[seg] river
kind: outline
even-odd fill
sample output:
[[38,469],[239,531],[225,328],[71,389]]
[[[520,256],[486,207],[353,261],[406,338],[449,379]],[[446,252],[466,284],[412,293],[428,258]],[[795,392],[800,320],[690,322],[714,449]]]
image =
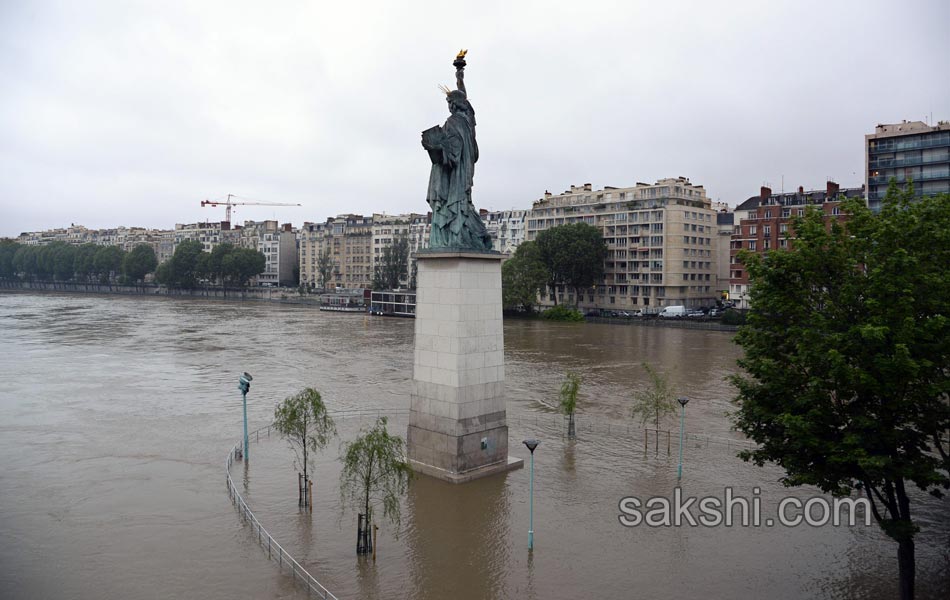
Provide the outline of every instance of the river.
[[[230,504],[224,482],[224,457],[241,432],[241,400],[236,377],[245,370],[255,375],[247,407],[251,427],[268,424],[277,401],[307,385],[318,388],[331,409],[408,408],[414,321],[320,312],[311,307],[185,299],[51,294],[0,294],[0,457],[0,598],[305,598],[256,545]],[[527,553],[527,468],[458,487],[419,477],[404,502],[401,530],[380,522],[380,559],[374,564],[355,559],[352,514],[342,515],[336,483],[337,441],[317,460],[317,508],[312,516],[297,513],[292,455],[284,442],[271,438],[253,446],[243,485],[262,522],[339,598],[679,598],[876,598],[896,595],[896,546],[872,527],[620,527],[617,516],[620,497],[666,495],[676,484],[676,419],[670,456],[642,448],[642,432],[629,416],[632,393],[643,385],[645,360],[667,373],[678,395],[688,396],[687,429],[694,437],[685,454],[683,491],[694,496],[722,495],[726,485],[749,497],[757,487],[767,511],[784,494],[808,498],[815,490],[782,488],[779,469],[754,467],[736,459],[727,413],[733,391],[724,378],[734,371],[739,352],[729,333],[644,327],[512,321],[504,324],[511,454],[529,456],[518,440],[537,435],[535,502],[536,551]],[[917,543],[919,598],[938,597],[950,586],[948,502],[922,498],[917,508],[923,528]],[[567,369],[583,376],[576,442],[565,440],[561,424],[549,408]],[[369,421],[340,423],[344,439]],[[390,429],[405,436],[405,420],[393,419]],[[629,425],[640,437],[624,435]]]

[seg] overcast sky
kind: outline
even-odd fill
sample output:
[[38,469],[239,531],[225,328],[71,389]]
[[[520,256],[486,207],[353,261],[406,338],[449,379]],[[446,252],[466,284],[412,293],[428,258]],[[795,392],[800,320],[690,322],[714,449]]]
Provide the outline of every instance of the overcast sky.
[[177,223],[224,219],[224,208],[200,208],[199,201],[234,194],[245,200],[300,203],[302,208],[238,207],[233,220],[273,218],[298,225],[343,213],[424,212],[429,160],[420,143],[420,131],[446,120],[446,104],[437,84],[454,85],[452,61],[459,48],[469,48],[466,84],[478,117],[479,156],[473,197],[478,208],[527,208],[547,190],[557,193],[574,184],[626,186],[681,174],[706,187],[711,198],[736,205],[767,183],[774,189],[822,188],[828,176],[846,187],[863,184],[864,136],[881,122],[950,118],[950,4],[944,0],[888,2],[543,2],[177,2],[0,0],[0,237],[77,223],[96,228],[125,225],[171,228]]

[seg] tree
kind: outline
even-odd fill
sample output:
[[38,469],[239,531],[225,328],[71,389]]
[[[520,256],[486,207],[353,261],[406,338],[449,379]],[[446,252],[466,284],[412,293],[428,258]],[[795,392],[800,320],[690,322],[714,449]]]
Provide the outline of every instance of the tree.
[[655,453],[658,454],[659,444],[659,429],[661,421],[676,412],[674,394],[666,376],[659,373],[649,364],[642,363],[650,380],[649,386],[634,394],[634,405],[632,409],[632,416],[639,417],[641,426],[652,420],[656,432]]
[[223,262],[225,257],[231,253],[235,248],[233,244],[225,242],[217,245],[213,248],[209,255],[205,265],[206,277],[213,280],[216,283],[224,283],[225,273]]
[[97,249],[93,261],[94,270],[100,277],[100,283],[109,283],[120,272],[125,253],[117,246],[102,246]]
[[221,259],[222,271],[225,278],[234,285],[242,287],[247,286],[251,279],[265,270],[266,266],[266,258],[261,252],[247,248],[235,248]]
[[562,413],[569,417],[568,432],[568,437],[573,439],[576,435],[575,428],[575,413],[578,395],[581,382],[581,378],[576,373],[568,372],[564,381],[561,386],[559,394],[559,407]]
[[308,452],[317,452],[325,447],[329,441],[336,433],[335,424],[328,414],[319,392],[311,388],[307,388],[296,394],[288,397],[282,403],[277,405],[275,409],[273,426],[281,435],[285,437],[295,453],[297,462],[302,465],[305,490],[309,481],[308,464]]
[[537,303],[538,295],[550,279],[550,275],[545,265],[541,260],[539,248],[536,242],[526,241],[520,244],[512,257],[503,263],[502,272],[503,306],[509,309],[520,308],[529,313],[533,312],[533,307]]
[[57,242],[47,247],[46,251],[52,255],[52,267],[54,279],[65,281],[73,279],[74,275],[75,261],[78,251],[77,247],[61,242]]
[[400,287],[402,281],[406,280],[408,276],[409,250],[408,239],[406,235],[398,235],[392,243],[383,248],[382,254],[379,262],[374,270],[374,289],[395,289]]
[[400,521],[400,497],[405,494],[412,472],[405,457],[404,442],[400,436],[388,434],[387,419],[380,416],[372,429],[364,432],[353,441],[344,444],[342,457],[343,467],[340,478],[341,507],[352,503],[365,515],[364,528],[358,532],[363,550],[370,548],[369,536],[375,504],[382,503],[383,515],[398,528]]
[[148,273],[152,272],[156,269],[158,262],[153,248],[147,244],[139,244],[132,249],[125,257],[122,264],[122,270],[124,275],[131,281],[142,281]]
[[20,245],[12,240],[8,239],[4,239],[0,241],[0,279],[8,280],[12,279],[17,275],[13,265],[13,258]]
[[74,271],[77,278],[88,282],[96,271],[94,261],[99,247],[94,244],[87,243],[79,246],[74,261]]
[[602,279],[604,271],[604,262],[607,256],[607,249],[599,229],[585,223],[575,223],[559,226],[540,232],[536,238],[540,260],[547,267],[552,296],[557,305],[557,286],[562,284],[574,289],[576,300],[580,298],[580,289],[590,287]]
[[203,251],[203,243],[192,240],[187,240],[178,243],[171,258],[157,269],[156,278],[159,282],[169,287],[175,287],[189,289],[196,287],[198,276],[197,269],[199,258]]
[[879,215],[871,213],[860,200],[843,202],[847,222],[827,224],[818,209],[792,221],[794,248],[762,255],[740,254],[751,279],[751,308],[736,340],[745,352],[739,364],[745,372],[731,379],[738,388],[736,426],[759,445],[740,455],[758,465],[773,461],[785,470],[784,485],[811,485],[838,497],[857,491],[866,495],[876,522],[898,545],[899,586],[901,599],[913,599],[915,579],[914,537],[919,528],[912,515],[913,500],[907,489],[910,483],[939,497],[950,485],[948,451],[945,434],[950,425],[950,279],[945,268],[950,262],[950,194],[914,200],[912,188],[901,192],[891,185]]
[[329,285],[333,274],[334,262],[330,250],[327,248],[321,248],[317,261],[317,269],[319,276],[321,288],[326,289]]

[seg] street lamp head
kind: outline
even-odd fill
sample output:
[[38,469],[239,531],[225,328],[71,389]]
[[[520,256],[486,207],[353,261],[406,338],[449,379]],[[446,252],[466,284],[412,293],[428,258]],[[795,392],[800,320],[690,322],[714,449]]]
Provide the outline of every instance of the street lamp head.
[[680,397],[676,400],[682,405],[680,406],[685,407],[689,400],[687,397]]
[[253,380],[253,378],[249,373],[245,372],[244,371],[243,376],[249,381]]
[[533,439],[527,439],[523,441],[524,445],[529,449],[532,454],[535,450],[538,445],[539,445],[540,441],[532,438]]

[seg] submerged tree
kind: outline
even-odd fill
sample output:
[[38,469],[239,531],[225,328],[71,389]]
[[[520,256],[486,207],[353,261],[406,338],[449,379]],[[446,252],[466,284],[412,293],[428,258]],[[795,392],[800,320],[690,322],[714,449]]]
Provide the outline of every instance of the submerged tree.
[[297,462],[302,466],[304,490],[309,482],[308,463],[308,451],[317,452],[326,446],[336,432],[334,421],[328,414],[319,392],[311,388],[307,388],[287,398],[275,408],[273,427],[285,437],[295,452]]
[[812,485],[831,495],[846,496],[857,490],[867,497],[874,517],[884,532],[898,543],[899,589],[902,600],[913,598],[915,579],[914,537],[920,526],[913,520],[911,485],[940,497],[950,484],[946,431],[950,428],[950,275],[950,195],[915,199],[912,190],[901,192],[891,186],[880,214],[872,214],[861,201],[844,201],[845,223],[827,223],[818,209],[793,221],[794,245],[790,251],[772,251],[766,255],[740,254],[751,278],[751,305],[747,323],[735,338],[745,352],[739,363],[745,372],[732,378],[738,389],[736,426],[759,445],[740,456],[759,465],[772,461],[785,469],[785,486]]
[[675,395],[666,377],[658,372],[649,364],[642,363],[650,381],[649,386],[634,394],[634,405],[632,409],[632,415],[640,420],[641,426],[652,420],[656,432],[655,451],[658,455],[659,443],[659,427],[662,420],[676,413],[675,402]]
[[575,413],[581,380],[580,376],[573,372],[568,372],[564,381],[561,386],[559,394],[559,407],[562,413],[569,417],[568,432],[568,437],[573,439],[576,435],[575,428]]
[[405,456],[404,440],[399,435],[390,435],[387,430],[387,419],[380,416],[372,429],[365,431],[353,441],[344,444],[342,457],[343,467],[340,477],[341,506],[345,509],[348,504],[364,515],[363,528],[357,532],[360,540],[359,548],[366,552],[371,548],[369,539],[375,505],[382,504],[383,515],[398,528],[401,516],[400,499],[406,492],[412,472]]

